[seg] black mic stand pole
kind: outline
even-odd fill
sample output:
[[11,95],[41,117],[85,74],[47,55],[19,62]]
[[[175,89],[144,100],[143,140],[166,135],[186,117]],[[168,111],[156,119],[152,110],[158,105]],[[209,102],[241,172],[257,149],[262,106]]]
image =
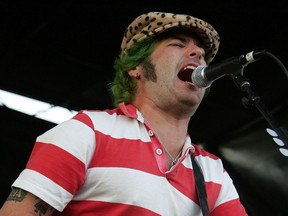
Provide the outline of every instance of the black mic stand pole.
[[266,106],[262,103],[261,99],[256,93],[252,91],[250,87],[250,83],[247,78],[246,79],[243,75],[242,76],[244,67],[243,66],[242,70],[230,75],[232,78],[237,87],[247,94],[247,97],[242,98],[242,102],[245,108],[251,107],[251,105],[255,105],[256,107],[267,121],[275,132],[276,132],[279,138],[284,144],[287,150],[288,148],[288,132],[286,128],[279,126],[273,115],[270,113]]

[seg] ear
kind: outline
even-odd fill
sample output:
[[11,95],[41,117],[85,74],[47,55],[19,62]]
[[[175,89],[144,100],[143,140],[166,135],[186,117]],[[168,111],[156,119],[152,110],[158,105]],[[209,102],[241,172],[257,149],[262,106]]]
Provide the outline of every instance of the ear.
[[136,68],[129,71],[128,72],[128,73],[130,77],[138,79],[141,75],[141,72],[140,67],[137,66]]
[[137,70],[133,69],[133,70],[128,71],[129,76],[133,78],[136,78],[137,76],[137,72],[138,74]]

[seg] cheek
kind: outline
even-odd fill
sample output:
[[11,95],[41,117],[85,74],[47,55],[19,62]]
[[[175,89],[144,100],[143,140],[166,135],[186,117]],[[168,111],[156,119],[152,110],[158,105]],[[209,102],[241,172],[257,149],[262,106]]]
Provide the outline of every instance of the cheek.
[[163,83],[167,83],[170,78],[171,81],[171,78],[176,77],[179,69],[177,67],[180,61],[178,52],[173,51],[175,52],[165,50],[164,52],[164,49],[162,53],[158,52],[151,56],[153,62],[155,66],[155,72],[157,76],[160,80],[160,76]]
[[171,63],[175,62],[179,61],[179,57],[182,54],[174,50],[170,50],[167,48],[168,49],[163,49],[156,52],[151,55],[152,60],[156,65],[159,64],[165,65],[169,64],[173,64]]
[[165,57],[159,58],[157,62],[158,68],[159,70],[163,70],[166,71],[166,74],[176,74],[178,71],[176,69],[179,61],[177,57],[174,55],[165,55]]

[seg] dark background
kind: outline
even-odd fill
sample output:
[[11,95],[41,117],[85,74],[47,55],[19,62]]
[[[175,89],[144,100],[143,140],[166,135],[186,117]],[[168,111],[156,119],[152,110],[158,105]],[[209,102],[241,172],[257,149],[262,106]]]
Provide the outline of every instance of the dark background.
[[[201,18],[211,23],[220,34],[221,42],[218,54],[212,64],[216,64],[226,58],[265,49],[281,60],[284,65],[288,65],[287,54],[288,50],[287,7],[284,1],[201,1],[165,0],[129,1],[107,0],[84,1],[0,1],[0,88],[6,90],[53,104],[76,110],[113,108],[106,85],[113,77],[112,64],[120,48],[123,33],[132,20],[140,14],[152,11],[183,13]],[[240,101],[245,94],[235,85],[230,77],[225,76],[213,83],[209,96],[203,101],[196,115],[192,118],[189,129],[193,141],[222,158],[225,166],[232,177],[249,215],[270,215],[277,216],[288,215],[288,158],[279,153],[279,148],[265,130],[270,126],[255,107],[245,108]],[[1,163],[0,206],[4,202],[10,191],[10,186],[25,166],[36,137],[55,125],[12,110],[0,105],[0,141]],[[244,74],[250,81],[252,90],[261,98],[263,103],[279,124],[287,129],[288,123],[288,79],[284,72],[274,59],[267,56],[245,67]]]

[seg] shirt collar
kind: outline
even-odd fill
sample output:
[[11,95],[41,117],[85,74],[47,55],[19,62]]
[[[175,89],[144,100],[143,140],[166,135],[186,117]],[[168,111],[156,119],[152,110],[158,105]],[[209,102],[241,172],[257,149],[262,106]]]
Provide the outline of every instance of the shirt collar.
[[127,104],[127,105],[123,102],[121,102],[118,106],[121,111],[127,116],[131,118],[132,118],[136,119],[142,123],[144,123],[144,119],[141,113],[135,106],[131,104]]
[[[133,105],[131,104],[127,104],[127,105],[123,102],[121,102],[118,106],[121,111],[127,116],[131,118],[132,118],[136,119],[142,123],[144,123],[144,118],[140,111]],[[192,153],[196,150],[195,149],[191,142],[191,139],[188,133],[187,132],[185,143],[183,147],[183,153],[184,151],[187,155],[190,150]]]

